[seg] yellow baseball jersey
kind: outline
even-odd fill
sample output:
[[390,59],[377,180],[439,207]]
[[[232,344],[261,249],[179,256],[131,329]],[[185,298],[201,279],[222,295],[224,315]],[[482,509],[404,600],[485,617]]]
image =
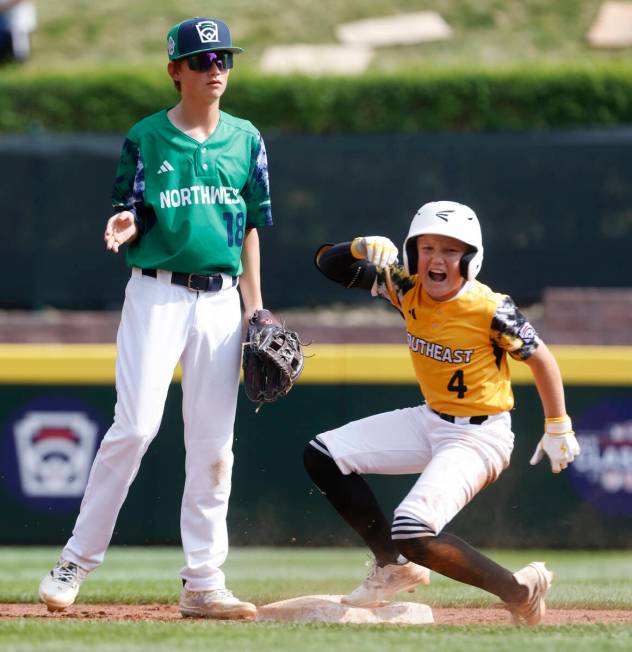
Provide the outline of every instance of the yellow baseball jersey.
[[401,266],[393,266],[378,274],[371,293],[388,300],[401,311],[406,323],[408,347],[416,376],[425,399],[432,409],[456,416],[492,415],[513,408],[514,402],[507,360],[507,353],[516,359],[526,360],[533,354],[540,341],[536,332],[509,296],[497,293],[478,281],[468,281],[455,298],[441,303],[432,299],[418,281],[417,275],[408,276]]

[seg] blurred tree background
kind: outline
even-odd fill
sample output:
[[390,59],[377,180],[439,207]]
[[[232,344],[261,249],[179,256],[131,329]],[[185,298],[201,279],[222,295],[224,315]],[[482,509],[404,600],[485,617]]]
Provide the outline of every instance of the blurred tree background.
[[231,27],[235,41],[248,50],[239,65],[255,68],[264,49],[268,46],[297,43],[336,43],[335,25],[365,18],[430,10],[438,12],[454,30],[454,38],[445,41],[406,46],[381,48],[371,68],[375,70],[390,70],[420,66],[458,67],[475,65],[495,68],[527,63],[599,62],[629,59],[629,51],[597,51],[588,47],[585,36],[601,5],[601,0],[335,0],[218,0],[212,3],[199,0],[69,0],[54,2],[38,0],[38,28],[33,37],[33,54],[28,69],[67,69],[87,66],[132,65],[165,63],[164,40],[167,28],[176,22],[192,16],[214,16],[224,19]]

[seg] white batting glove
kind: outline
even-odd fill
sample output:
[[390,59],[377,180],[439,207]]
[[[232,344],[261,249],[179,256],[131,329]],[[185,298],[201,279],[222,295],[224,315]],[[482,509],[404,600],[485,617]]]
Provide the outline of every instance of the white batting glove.
[[567,467],[580,453],[580,447],[575,437],[570,417],[566,416],[558,418],[545,419],[545,433],[538,444],[534,453],[530,461],[530,465],[534,465],[541,461],[545,453],[550,458],[551,468],[553,473],[559,473]]
[[351,252],[354,257],[360,259],[365,259],[378,267],[386,267],[396,262],[398,255],[398,250],[395,244],[388,238],[381,236],[367,236],[363,237],[358,237],[353,240],[351,246]]

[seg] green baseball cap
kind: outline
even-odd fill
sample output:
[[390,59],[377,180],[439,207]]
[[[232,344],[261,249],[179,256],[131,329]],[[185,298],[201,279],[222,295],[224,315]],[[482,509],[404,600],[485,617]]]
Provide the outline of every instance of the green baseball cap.
[[167,46],[168,56],[171,61],[202,52],[219,51],[226,51],[234,53],[241,53],[244,49],[233,46],[230,31],[226,23],[218,19],[197,17],[183,21],[173,26],[167,34]]

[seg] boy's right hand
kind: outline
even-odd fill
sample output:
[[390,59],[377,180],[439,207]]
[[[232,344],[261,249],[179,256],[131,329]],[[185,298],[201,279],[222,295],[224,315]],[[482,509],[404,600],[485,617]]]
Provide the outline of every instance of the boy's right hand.
[[365,259],[378,267],[386,267],[396,262],[398,255],[398,250],[394,243],[388,238],[381,236],[356,237],[351,244],[351,252],[354,257],[360,259]]
[[541,461],[545,453],[550,458],[551,468],[553,473],[559,473],[567,467],[580,453],[580,447],[575,437],[570,417],[566,417],[557,419],[545,419],[545,433],[541,439],[530,461],[530,465],[534,465]]
[[133,213],[129,211],[121,211],[110,218],[107,222],[104,237],[107,249],[112,251],[118,254],[119,246],[136,238],[138,232]]

